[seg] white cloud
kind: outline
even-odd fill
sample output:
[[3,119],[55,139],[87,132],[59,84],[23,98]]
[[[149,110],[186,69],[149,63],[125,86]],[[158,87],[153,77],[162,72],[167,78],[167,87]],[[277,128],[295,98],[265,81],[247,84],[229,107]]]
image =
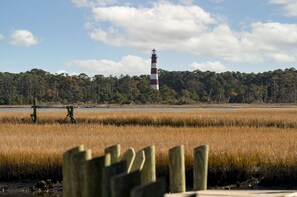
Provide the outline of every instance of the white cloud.
[[290,16],[297,16],[297,1],[295,0],[270,0],[269,2],[273,4],[283,5],[281,6],[283,6],[285,11],[285,15]]
[[[272,22],[255,22],[243,31],[235,31],[220,17],[206,11],[196,5],[187,5],[175,4],[168,1],[159,1],[150,7],[112,6],[104,7],[92,6],[93,15],[91,20],[86,23],[86,28],[89,32],[89,36],[94,40],[102,42],[106,44],[118,47],[130,47],[147,52],[152,48],[160,50],[169,50],[195,54],[199,57],[200,56],[214,57],[221,61],[247,63],[251,63],[255,64],[259,63],[282,62],[291,62],[297,60],[297,24],[288,24]],[[286,2],[289,0],[271,0],[271,2]],[[192,1],[183,0],[184,4]],[[220,1],[215,0],[218,4]]]
[[208,61],[209,62],[199,63],[195,62],[189,65],[190,68],[199,69],[197,70],[204,71],[208,71],[221,72],[225,72],[229,70],[227,67],[220,62],[216,61],[212,62]]
[[[261,23],[259,22],[251,24],[251,32],[241,32],[241,46],[243,54],[248,55],[250,59],[259,62],[265,62],[270,61],[281,60],[284,62],[291,62],[297,58],[296,54],[297,34],[297,24],[292,24],[270,23]],[[248,61],[248,58],[245,59]]]
[[0,41],[5,39],[5,38],[1,33],[0,36]]
[[291,55],[290,55],[283,53],[279,52],[281,53],[277,53],[267,54],[265,55],[270,59],[271,59],[276,62],[280,63],[287,62],[296,62],[297,58],[295,56]]
[[18,46],[23,46],[30,47],[34,45],[38,44],[38,40],[36,36],[33,35],[30,31],[26,30],[17,30],[13,32],[11,36],[11,44]]
[[[124,6],[102,7],[93,8],[93,13],[94,23],[98,23],[99,27],[93,27],[93,30],[89,33],[92,39],[116,46],[130,46],[144,50],[151,48],[154,46],[159,49],[170,49],[174,48],[180,50],[185,50],[189,47],[185,43],[189,42],[195,35],[199,35],[209,29],[208,25],[216,24],[217,20],[198,6],[187,6],[177,5],[163,1],[154,5],[152,8],[141,7],[137,8]],[[106,22],[110,23],[110,27],[101,27],[99,23]]]
[[145,74],[145,73],[149,74],[150,70],[149,71],[150,65],[150,61],[149,59],[145,60],[141,58],[136,56],[128,55],[129,56],[125,56],[118,62],[113,61],[109,60],[74,60],[65,64],[68,66],[77,68],[81,70],[81,72],[84,72],[90,75],[102,74],[106,76],[113,75],[119,76],[120,75],[127,75],[125,74],[132,75],[138,75]]

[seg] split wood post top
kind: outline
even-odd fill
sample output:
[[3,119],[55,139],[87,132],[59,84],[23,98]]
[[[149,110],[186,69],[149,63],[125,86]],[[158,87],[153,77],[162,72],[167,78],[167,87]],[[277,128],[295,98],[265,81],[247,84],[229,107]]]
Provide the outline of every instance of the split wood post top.
[[127,163],[127,173],[129,173],[132,167],[135,157],[135,153],[134,149],[130,147],[123,155],[121,159],[123,161],[125,160]]
[[131,168],[130,172],[136,171],[139,170],[137,171],[142,171],[145,161],[145,154],[143,150],[141,150],[137,152],[133,163]]

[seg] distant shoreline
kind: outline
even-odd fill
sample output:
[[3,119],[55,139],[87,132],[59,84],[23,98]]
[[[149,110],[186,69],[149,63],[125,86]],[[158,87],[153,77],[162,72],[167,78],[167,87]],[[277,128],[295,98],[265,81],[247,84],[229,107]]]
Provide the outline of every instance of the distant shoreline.
[[[237,104],[184,104],[180,105],[160,104],[94,104],[86,105],[88,104],[78,105],[74,104],[72,105],[76,108],[207,108],[258,108],[295,108],[297,107],[297,103],[276,103],[270,104],[272,103],[266,104],[261,103],[257,104],[253,103],[254,104],[239,104],[235,103]],[[0,105],[0,108],[30,108],[33,106],[29,105]],[[38,108],[65,108],[70,105],[64,105],[61,104],[57,105],[39,105]]]

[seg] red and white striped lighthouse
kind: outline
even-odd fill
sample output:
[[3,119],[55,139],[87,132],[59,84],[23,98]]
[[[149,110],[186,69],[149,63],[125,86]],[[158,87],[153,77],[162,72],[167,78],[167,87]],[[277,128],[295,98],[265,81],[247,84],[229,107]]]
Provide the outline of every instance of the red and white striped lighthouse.
[[157,59],[156,50],[154,49],[152,50],[151,65],[151,73],[150,84],[151,88],[155,90],[159,90],[159,85],[158,74]]

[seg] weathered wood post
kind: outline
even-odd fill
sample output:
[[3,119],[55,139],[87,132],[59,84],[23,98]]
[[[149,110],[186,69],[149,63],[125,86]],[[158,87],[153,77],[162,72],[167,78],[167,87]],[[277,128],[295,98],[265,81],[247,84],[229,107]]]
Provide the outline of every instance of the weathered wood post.
[[96,196],[99,197],[103,197],[104,181],[104,171],[105,167],[110,165],[110,154],[105,155],[100,157],[94,158],[85,162],[85,170],[86,176],[84,177],[85,179],[85,187],[84,191],[83,196],[90,197]]
[[34,124],[37,124],[37,100],[35,97],[33,101],[33,107],[32,105],[33,111],[34,112],[30,115],[32,120]]
[[133,163],[131,168],[130,172],[137,171],[137,170],[141,172],[143,168],[145,161],[145,154],[143,150],[141,150],[137,152]]
[[136,187],[140,185],[141,185],[141,180],[140,171],[136,171],[129,173],[125,173],[115,176],[112,178],[111,179],[111,197],[129,197],[132,190]]
[[164,197],[166,192],[166,183],[165,179],[159,179],[154,182],[147,183],[143,185],[137,187],[133,189],[131,193],[131,197]]
[[72,195],[72,176],[74,172],[74,165],[72,161],[72,157],[74,153],[80,152],[84,150],[84,146],[83,145],[79,145],[81,146],[75,147],[67,151],[63,154],[63,192],[63,196],[66,197],[71,197]]
[[182,145],[173,148],[169,150],[169,166],[170,186],[170,192],[173,193],[178,193],[185,192],[186,188],[185,171],[185,163],[184,150],[184,146]]
[[74,169],[72,179],[72,197],[83,197],[83,194],[85,193],[84,189],[86,188],[85,184],[86,186],[85,179],[86,181],[85,174],[85,170],[84,170],[86,162],[91,159],[91,150],[85,150],[85,151],[74,153],[72,156],[73,163],[74,165]]
[[70,112],[71,124],[76,124],[77,122],[77,121],[74,117],[74,107],[72,106],[70,106]]
[[141,171],[141,174],[142,184],[144,184],[156,181],[156,167],[155,150],[155,146],[149,146],[143,149],[145,156],[145,161],[143,167]]
[[194,189],[195,191],[202,190],[207,190],[207,183],[208,165],[208,159],[209,147],[208,145],[205,145],[197,147],[194,150],[194,164],[193,171]]
[[105,167],[104,172],[104,192],[103,190],[104,195],[102,196],[107,197],[111,197],[111,178],[115,176],[120,174],[128,172],[127,171],[127,166],[126,161],[122,161],[115,163],[110,165],[110,166]]
[[123,155],[121,159],[123,161],[124,159],[127,163],[127,173],[129,173],[132,167],[135,157],[135,153],[134,149],[130,147]]
[[66,106],[67,111],[67,115],[63,122],[66,122],[67,118],[70,117],[71,123],[72,124],[78,123],[77,122],[77,121],[74,117],[74,107],[72,106]]
[[70,113],[70,117],[73,117],[74,115],[74,107],[73,106],[69,106],[70,111],[69,115]]
[[113,145],[106,148],[105,149],[105,154],[110,154],[110,163],[113,164],[119,162],[120,160],[121,149],[120,144],[116,144],[118,145]]

